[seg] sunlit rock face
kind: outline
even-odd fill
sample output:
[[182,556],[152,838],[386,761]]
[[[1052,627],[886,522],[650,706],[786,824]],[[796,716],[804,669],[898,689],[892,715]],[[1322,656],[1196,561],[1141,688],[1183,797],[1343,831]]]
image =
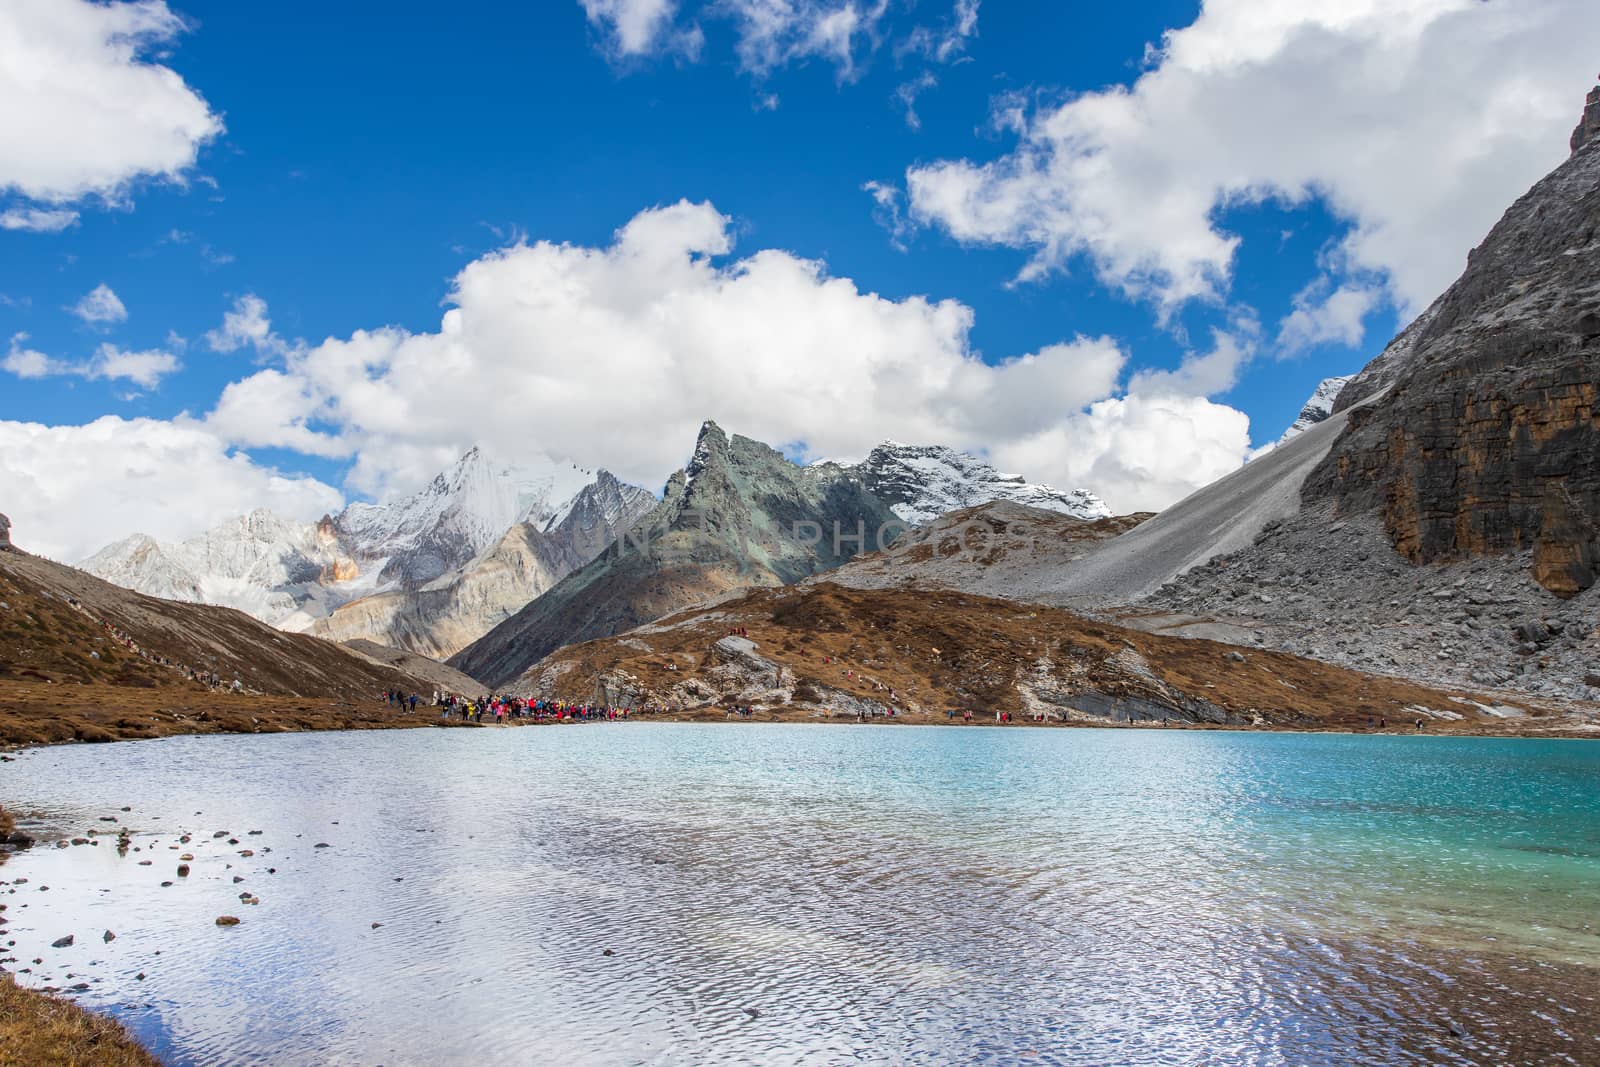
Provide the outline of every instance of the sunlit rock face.
[[1600,226],[1600,89],[1591,95],[1569,159],[1515,203],[1469,258],[1465,273],[1398,340],[1341,392],[1336,408],[1343,410],[1388,388],[1377,402],[1350,411],[1349,428],[1305,485],[1306,500],[1333,500],[1341,513],[1380,512],[1396,549],[1416,563],[1532,549],[1534,578],[1550,592],[1569,597],[1594,585],[1600,572]]

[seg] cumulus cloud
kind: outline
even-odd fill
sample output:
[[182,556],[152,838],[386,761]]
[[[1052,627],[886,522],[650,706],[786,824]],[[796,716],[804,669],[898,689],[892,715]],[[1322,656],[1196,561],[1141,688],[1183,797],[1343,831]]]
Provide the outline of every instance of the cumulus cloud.
[[1086,412],[1071,414],[1058,426],[1017,441],[999,443],[992,455],[1005,469],[1047,472],[1056,484],[1091,488],[1121,513],[1163,509],[1202,486],[1239,468],[1251,455],[1248,417],[1242,412],[1199,396],[1129,394],[1093,403]]
[[259,465],[192,420],[163,421],[106,416],[82,426],[52,426],[0,420],[0,506],[14,522],[13,537],[25,549],[74,563],[130,532],[141,531],[160,539],[178,539],[258,507],[268,507],[286,517],[309,521],[341,506],[341,493],[311,478],[284,475]]
[[[148,178],[180,179],[196,160],[199,147],[222,131],[221,119],[172,69],[146,58],[169,44],[185,28],[181,19],[161,0],[98,4],[89,0],[8,0],[0,6],[0,148],[0,188],[49,205],[96,197],[116,202],[125,198],[131,182]],[[18,219],[39,221],[25,212]]]
[[1383,301],[1383,291],[1375,285],[1351,283],[1334,287],[1323,278],[1298,294],[1294,302],[1294,310],[1281,321],[1278,339],[1280,355],[1290,355],[1321,344],[1340,344],[1351,348],[1360,344],[1365,334],[1365,320]]
[[97,286],[77,302],[71,310],[73,314],[85,323],[94,326],[105,326],[126,321],[128,314],[123,302],[110,287],[103,283]]
[[126,380],[147,389],[155,387],[162,378],[178,370],[181,365],[177,357],[167,352],[159,350],[131,351],[109,344],[101,344],[95,355],[82,369],[83,376],[91,379]]
[[73,210],[14,207],[0,213],[0,229],[12,231],[43,233],[57,233],[76,225],[79,220],[79,213]]
[[266,302],[256,294],[250,293],[236,299],[231,309],[224,314],[222,326],[203,335],[205,342],[212,350],[221,353],[231,353],[246,347],[254,348],[260,356],[280,355],[287,350],[286,342],[272,330]]
[[[1215,383],[1141,380],[1133,393],[1119,395],[1127,354],[1108,337],[1078,337],[990,364],[970,344],[973,311],[954,300],[888,299],[828,273],[823,264],[770,248],[733,259],[732,222],[709,204],[679,203],[639,213],[605,247],[523,242],[484,256],[459,272],[438,332],[412,333],[391,326],[288,348],[282,362],[231,385],[205,421],[210,432],[244,447],[279,447],[352,460],[351,487],[378,495],[415,488],[474,442],[511,456],[535,454],[607,468],[627,479],[655,487],[685,459],[701,420],[713,417],[732,431],[838,458],[862,455],[885,437],[990,450],[1033,478],[1094,488],[1120,507],[1183,494],[1245,456],[1248,420],[1233,410],[1182,393]],[[1146,468],[1161,474],[1152,488],[1128,491]]]
[[24,380],[32,380],[68,373],[71,365],[55,359],[37,350],[24,347],[29,335],[20,332],[11,338],[7,355],[0,362],[0,368]]
[[1130,392],[1156,396],[1205,397],[1227,392],[1236,384],[1241,367],[1254,355],[1253,323],[1246,321],[1235,322],[1235,332],[1220,330],[1213,331],[1213,344],[1209,353],[1188,353],[1175,370],[1146,369],[1134,374],[1129,385]]
[[156,387],[161,379],[182,368],[176,355],[160,350],[130,351],[108,343],[99,345],[93,357],[85,361],[60,360],[25,346],[27,334],[16,334],[11,340],[7,354],[0,362],[0,368],[22,379],[41,379],[50,377],[73,376],[91,380],[126,380],[147,389]]
[[1020,133],[1015,150],[991,161],[943,160],[907,170],[910,215],[965,242],[1010,246],[1032,253],[1019,277],[1037,278],[1082,255],[1109,286],[1166,306],[1227,293],[1238,241],[1218,220],[1228,209],[1269,200],[1295,205],[1318,199],[1348,224],[1340,259],[1352,272],[1378,274],[1404,312],[1421,308],[1459,273],[1466,253],[1512,200],[1567,155],[1566,141],[1600,50],[1600,25],[1588,0],[1486,3],[1479,0],[1207,0],[1193,24],[1167,34],[1134,84],[1080,94],[1063,103],[1018,113],[1008,102],[1004,119]]

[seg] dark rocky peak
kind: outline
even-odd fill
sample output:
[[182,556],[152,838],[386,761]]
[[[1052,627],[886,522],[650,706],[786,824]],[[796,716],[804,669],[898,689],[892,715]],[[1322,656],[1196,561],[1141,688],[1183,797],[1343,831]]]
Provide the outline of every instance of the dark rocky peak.
[[1600,85],[1588,93],[1585,111],[1573,133],[1570,144],[1572,153],[1576,153],[1600,135]]
[[0,550],[8,550],[12,548],[9,531],[11,524],[9,518],[3,514],[0,514]]
[[728,436],[713,420],[706,420],[700,429],[693,454],[684,472],[691,481],[704,471],[720,463],[726,463],[730,460]]

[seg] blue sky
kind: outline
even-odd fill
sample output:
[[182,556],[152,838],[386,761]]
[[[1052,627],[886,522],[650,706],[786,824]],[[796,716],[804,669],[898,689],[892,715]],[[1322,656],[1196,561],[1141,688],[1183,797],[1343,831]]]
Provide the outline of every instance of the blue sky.
[[[0,374],[0,423],[74,428],[111,415],[94,442],[34,435],[0,459],[0,509],[72,514],[95,496],[102,453],[150,448],[155,424],[194,436],[162,453],[242,485],[189,508],[127,503],[128,518],[172,535],[241,505],[255,486],[292,511],[414,487],[444,456],[479,440],[551,461],[613,466],[644,482],[683,461],[684,427],[707,416],[800,453],[848,454],[874,438],[942,430],[1039,480],[1075,480],[1127,507],[1164,504],[1277,437],[1321,378],[1355,371],[1444,284],[1509,199],[1560,160],[1589,75],[1590,44],[1560,30],[1563,4],[1533,4],[1541,17],[1496,22],[1448,0],[1348,4],[1347,18],[1324,19],[1235,3],[1056,4],[817,0],[553,0],[535,5],[281,2],[264,12],[232,3],[139,3],[143,38],[122,56],[88,0],[18,0],[21,39],[51,40],[57,14],[86,9],[75,39],[103,46],[78,59],[106,68],[108,102],[129,66],[169,68],[221,129],[175,134],[189,149],[144,154],[129,123],[127,158],[73,171],[78,105],[63,103],[55,137],[14,117],[0,129],[63,157],[49,177],[0,168],[0,213],[61,220],[0,228],[0,329],[10,341],[11,373]],[[566,327],[603,312],[618,345],[692,314],[737,316],[728,282],[764,250],[825,264],[825,277],[854,283],[823,353],[784,346],[793,326],[824,314],[788,275],[742,305],[768,309],[739,335],[705,340],[739,350],[758,399],[663,393],[661,425],[647,432],[649,397],[612,406],[605,394],[635,388],[624,362],[584,389],[552,389],[553,375],[590,373],[583,344],[519,313],[519,285],[575,284],[575,267],[488,279],[467,300],[484,332],[459,366],[469,385],[454,393],[401,379],[405,336],[437,339],[461,271],[520,241],[603,251],[636,215],[683,201],[720,215],[727,248],[701,233],[679,257],[708,269],[632,306],[632,281],[584,276],[586,307],[559,311]],[[851,415],[826,400],[828,377],[847,382],[853,337],[894,348],[916,297],[970,308],[970,323],[928,329],[962,358],[994,366],[1080,339],[1087,344],[1026,381],[976,378],[983,416],[934,412],[961,404],[958,387],[889,386]],[[362,372],[334,381],[319,343],[387,327],[401,330]],[[294,381],[303,410],[260,413],[269,391],[251,392],[252,418],[217,414],[226,387],[249,379],[256,387]],[[1106,431],[1083,412],[1160,390],[1188,403]],[[1445,122],[1420,90],[1462,66],[1467,90],[1503,105],[1494,117],[1470,98]],[[207,343],[239,299],[256,297],[272,340]],[[640,339],[638,359],[693,361],[698,319],[675,336]],[[526,363],[542,385],[509,412],[492,402]],[[89,322],[73,308],[105,285],[126,314]],[[1380,86],[1360,70],[1394,51],[1415,66]],[[811,31],[846,10],[861,29],[837,47]],[[393,394],[394,426],[353,398],[373,383]],[[790,389],[815,390],[805,424],[765,413],[791,407]],[[168,360],[118,377],[116,353],[162,353]],[[1416,176],[1440,157],[1457,161],[1432,189]],[[653,16],[648,39],[624,41],[625,19]],[[875,382],[916,376],[891,352]],[[1131,103],[1131,116],[1107,119],[1083,105]],[[1472,73],[1493,59],[1514,91]],[[1054,389],[1060,389],[1060,421],[1038,415]],[[898,93],[915,86],[914,123]],[[1285,328],[1298,306],[1312,329]],[[862,311],[869,293],[894,306]]]

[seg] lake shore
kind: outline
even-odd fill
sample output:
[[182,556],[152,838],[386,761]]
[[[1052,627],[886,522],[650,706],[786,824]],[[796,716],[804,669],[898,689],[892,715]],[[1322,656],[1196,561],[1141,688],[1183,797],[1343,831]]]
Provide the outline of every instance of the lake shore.
[[[377,701],[359,702],[309,698],[178,692],[170,690],[0,680],[0,750],[79,742],[96,743],[192,735],[343,731],[428,728],[493,728],[493,724],[439,718],[437,708],[420,704],[414,712]],[[1147,729],[1164,731],[1201,729],[1294,733],[1378,733],[1404,736],[1417,732],[1410,723],[1391,722],[1387,729],[1371,731],[1316,724],[1251,726],[1144,722],[1130,724],[1076,719],[1040,723],[1021,719],[1002,724],[980,715],[970,725],[937,712],[909,713],[871,720],[877,724],[950,726]],[[1542,715],[1538,718],[1426,723],[1424,734],[1458,736],[1600,739],[1600,728]],[[670,712],[634,713],[633,721],[855,724],[853,715],[826,716],[817,708],[759,709],[742,721],[721,706],[709,705]],[[512,720],[509,726],[558,725],[548,721]]]
[[[138,1044],[119,1023],[79,1008],[69,1000],[18,986],[11,974],[0,967],[0,1063],[28,1064],[37,1067],[158,1067],[159,1062]],[[14,818],[4,808],[0,808],[0,841],[15,831]],[[0,867],[5,866],[9,853],[0,849]],[[0,932],[5,928],[4,914],[0,911]]]

